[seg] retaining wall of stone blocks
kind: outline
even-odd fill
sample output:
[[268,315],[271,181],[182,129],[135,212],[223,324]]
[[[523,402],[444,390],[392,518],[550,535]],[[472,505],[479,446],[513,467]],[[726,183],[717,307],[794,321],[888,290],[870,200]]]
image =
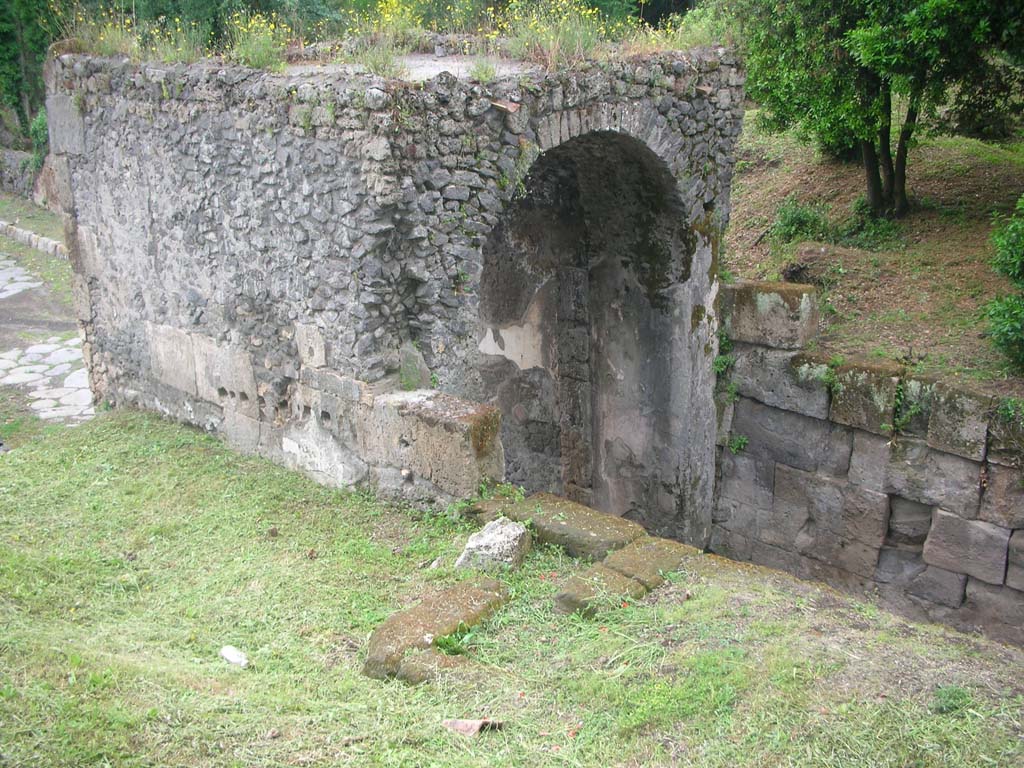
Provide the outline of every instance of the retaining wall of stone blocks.
[[799,350],[815,334],[817,322],[814,288],[799,285],[745,283],[723,288],[724,325],[734,343],[731,369],[720,378],[718,397],[720,420],[717,495],[711,548],[716,552],[850,588],[875,592],[906,610],[966,629],[981,627],[996,638],[1024,644],[1024,427],[1001,413],[998,401],[958,383],[916,376],[893,363],[837,360]]

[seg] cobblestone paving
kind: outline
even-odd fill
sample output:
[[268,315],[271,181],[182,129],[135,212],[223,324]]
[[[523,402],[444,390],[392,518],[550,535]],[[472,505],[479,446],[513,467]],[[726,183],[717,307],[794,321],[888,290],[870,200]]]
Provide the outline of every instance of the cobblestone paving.
[[64,339],[54,336],[41,343],[0,352],[0,386],[14,386],[27,391],[31,407],[40,418],[74,423],[83,421],[95,414],[87,374],[82,358],[81,339]]

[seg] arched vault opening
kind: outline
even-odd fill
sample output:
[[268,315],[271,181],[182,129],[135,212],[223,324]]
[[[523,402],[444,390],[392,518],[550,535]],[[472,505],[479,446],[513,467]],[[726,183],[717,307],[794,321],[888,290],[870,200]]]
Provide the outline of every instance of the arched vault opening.
[[531,490],[550,490],[614,514],[630,516],[661,532],[682,533],[679,517],[693,500],[692,466],[684,444],[693,436],[689,388],[683,383],[702,354],[692,346],[706,346],[706,334],[698,341],[693,326],[701,321],[688,287],[701,241],[692,227],[675,178],[663,161],[640,140],[615,131],[585,133],[539,155],[484,247],[480,292],[480,373],[502,412],[508,479]]

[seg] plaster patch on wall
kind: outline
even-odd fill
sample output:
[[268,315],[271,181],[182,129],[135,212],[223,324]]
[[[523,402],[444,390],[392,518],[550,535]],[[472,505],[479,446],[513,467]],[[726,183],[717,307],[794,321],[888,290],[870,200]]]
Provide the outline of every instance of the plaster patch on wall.
[[511,361],[521,370],[539,368],[551,371],[551,366],[546,359],[542,321],[544,310],[545,283],[537,292],[531,301],[520,325],[509,325],[498,328],[486,328],[478,346],[479,351],[483,354],[502,357]]

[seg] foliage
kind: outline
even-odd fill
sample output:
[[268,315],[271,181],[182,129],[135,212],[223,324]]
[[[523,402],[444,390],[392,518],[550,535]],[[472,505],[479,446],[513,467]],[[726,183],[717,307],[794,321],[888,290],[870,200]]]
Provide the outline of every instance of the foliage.
[[777,211],[776,219],[771,228],[771,234],[774,239],[786,243],[801,239],[807,239],[823,241],[829,239],[831,228],[824,208],[820,205],[802,203],[792,194],[784,200]]
[[811,240],[867,250],[877,250],[894,245],[901,239],[899,225],[891,219],[873,217],[862,200],[855,203],[852,215],[837,222],[830,221],[828,208],[821,204],[800,202],[795,195],[791,195],[782,202],[777,212],[775,221],[770,229],[772,240],[779,243],[788,243],[803,240]]
[[994,345],[1009,358],[1014,367],[1024,370],[1024,194],[1017,201],[1013,215],[1008,218],[997,218],[997,227],[991,236],[995,251],[992,264],[996,271],[1008,278],[1019,290],[1018,294],[997,298],[988,303],[985,310],[989,325],[989,333]]
[[[851,2],[804,0],[777,3],[770,0],[737,0],[735,17],[739,20],[749,73],[748,92],[763,105],[762,122],[771,129],[797,126],[803,137],[833,148],[849,147],[854,141],[860,146],[869,203],[874,214],[891,213],[902,216],[910,208],[906,188],[906,162],[919,117],[945,103],[953,87],[974,87],[980,72],[987,71],[987,57],[1000,50],[1021,50],[1021,19],[1002,0],[855,0]],[[893,154],[892,131],[899,132]]]
[[626,38],[626,46],[636,53],[651,50],[685,50],[695,47],[721,44],[734,45],[738,42],[738,27],[727,0],[705,0],[686,13],[669,15],[656,26],[648,25],[638,25],[633,33]]
[[580,0],[511,0],[500,25],[507,29],[510,52],[516,57],[541,63],[549,70],[570,66],[592,56],[602,43],[609,39],[615,28],[597,9]]
[[369,72],[388,79],[397,79],[407,75],[407,69],[398,58],[410,52],[408,48],[389,40],[383,40],[376,43],[360,47],[357,52],[350,57],[351,61],[363,67]]
[[27,132],[33,115],[41,108],[44,100],[44,86],[42,78],[42,64],[52,37],[53,13],[47,0],[4,0],[0,5],[0,99],[16,111],[21,131]]
[[494,80],[497,76],[497,69],[495,63],[492,59],[485,57],[478,57],[474,62],[470,70],[470,77],[479,82],[485,84]]
[[749,443],[749,438],[744,435],[732,435],[728,441],[728,449],[733,455],[737,455],[743,451]]
[[31,168],[35,172],[41,170],[49,150],[47,115],[45,109],[41,109],[30,124],[29,133],[32,144]]
[[274,13],[268,14],[235,12],[228,20],[226,32],[229,42],[228,55],[234,60],[244,65],[260,69],[279,70],[284,67],[284,55],[291,32],[283,20]]

